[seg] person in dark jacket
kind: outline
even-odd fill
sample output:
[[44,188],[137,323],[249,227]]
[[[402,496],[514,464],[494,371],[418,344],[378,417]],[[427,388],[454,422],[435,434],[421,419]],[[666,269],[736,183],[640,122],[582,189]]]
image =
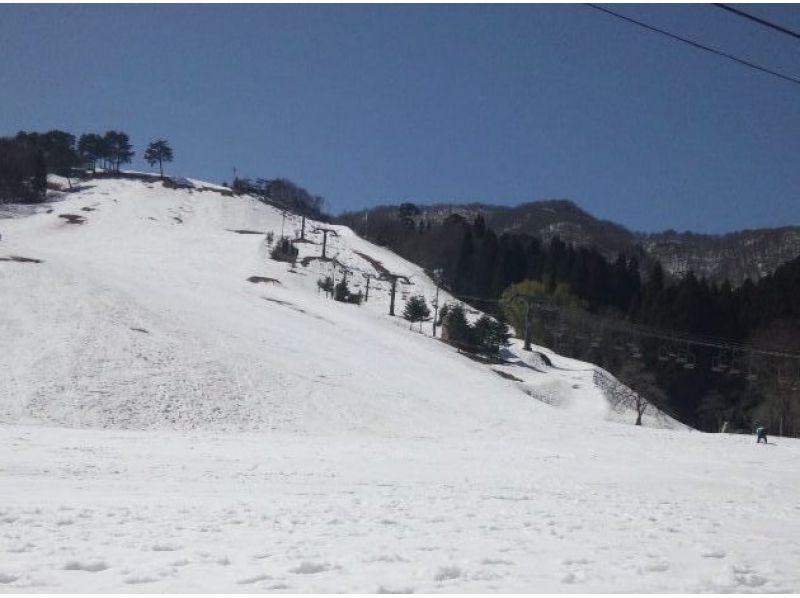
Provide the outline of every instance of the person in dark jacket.
[[763,438],[764,443],[768,443],[767,438],[766,430],[764,426],[756,423],[756,427],[755,431],[757,436],[757,443],[760,443]]

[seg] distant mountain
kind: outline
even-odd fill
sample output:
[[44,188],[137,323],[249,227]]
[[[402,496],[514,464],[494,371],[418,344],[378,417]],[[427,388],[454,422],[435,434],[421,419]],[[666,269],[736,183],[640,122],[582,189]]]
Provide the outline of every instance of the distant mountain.
[[717,280],[729,279],[732,284],[739,284],[747,278],[756,280],[775,271],[777,267],[800,256],[800,227],[782,227],[784,228],[747,230],[720,235],[709,235],[670,231],[653,234],[638,234],[639,241],[649,254],[660,261],[666,270],[675,275],[682,275],[689,271]]
[[[741,284],[748,277],[755,280],[773,272],[778,266],[800,256],[800,227],[748,230],[720,235],[701,234],[668,230],[660,233],[639,233],[613,222],[596,218],[568,200],[549,200],[510,206],[500,206],[477,203],[418,206],[419,210],[413,217],[416,222],[441,222],[455,213],[471,220],[482,213],[487,225],[500,234],[507,232],[527,233],[548,242],[554,235],[571,244],[597,247],[606,257],[613,259],[620,253],[638,258],[643,265],[656,258],[671,275],[681,276],[691,270],[698,276],[720,281],[728,278],[733,285]],[[340,220],[359,231],[363,231],[365,211],[341,215]],[[370,210],[367,218],[386,217],[388,213],[399,212],[399,206],[382,206]]]

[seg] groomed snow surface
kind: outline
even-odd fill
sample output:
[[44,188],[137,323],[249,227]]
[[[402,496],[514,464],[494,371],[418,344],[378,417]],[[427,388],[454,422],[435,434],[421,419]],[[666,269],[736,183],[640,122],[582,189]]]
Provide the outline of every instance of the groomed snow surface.
[[[752,437],[695,433],[656,413],[636,428],[633,413],[615,413],[593,381],[594,367],[546,352],[554,366],[512,344],[503,367],[473,361],[401,319],[388,317],[388,284],[371,280],[369,302],[359,307],[333,302],[317,291],[317,280],[334,266],[321,259],[321,236],[310,221],[297,266],[271,260],[265,233],[294,235],[301,222],[251,198],[223,196],[221,189],[169,190],[156,183],[104,179],[38,208],[0,220],[0,592],[270,592],[611,592],[800,591],[800,442],[779,438],[758,447]],[[410,294],[434,295],[434,286],[419,268],[363,240],[342,226],[328,240],[327,255],[351,268],[351,288],[382,267],[412,279],[398,291],[397,314]],[[252,275],[277,281],[248,282]]]

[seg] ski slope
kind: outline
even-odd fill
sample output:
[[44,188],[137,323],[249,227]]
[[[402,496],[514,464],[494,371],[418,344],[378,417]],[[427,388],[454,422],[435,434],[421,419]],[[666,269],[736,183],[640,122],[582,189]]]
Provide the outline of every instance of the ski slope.
[[358,306],[334,302],[318,291],[317,280],[335,272],[333,262],[320,260],[322,236],[309,221],[296,266],[271,260],[267,234],[297,236],[301,221],[249,197],[231,197],[224,189],[196,181],[196,189],[166,189],[156,182],[102,179],[35,210],[0,220],[0,428],[4,450],[0,465],[0,591],[348,591],[480,592],[499,591],[799,591],[800,443],[785,439],[758,448],[750,437],[693,433],[663,415],[650,415],[642,428],[632,426],[634,414],[614,412],[593,379],[595,368],[542,349],[554,367],[513,343],[502,366],[474,362],[408,322],[388,316],[389,283],[373,278],[382,268],[408,276],[411,284],[398,287],[396,314],[411,293],[434,297],[435,287],[418,267],[338,226],[328,241],[326,255],[350,270],[351,290],[364,290],[364,274],[372,275],[368,302]]

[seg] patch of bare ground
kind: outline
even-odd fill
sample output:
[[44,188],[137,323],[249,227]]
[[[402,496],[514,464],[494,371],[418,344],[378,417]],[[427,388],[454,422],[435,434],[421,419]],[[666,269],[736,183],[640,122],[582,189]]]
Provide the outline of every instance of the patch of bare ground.
[[39,264],[44,262],[42,260],[34,258],[30,258],[21,256],[12,255],[10,256],[6,256],[0,257],[0,261],[16,262],[27,263],[35,263]]
[[459,353],[472,360],[484,364],[489,364],[502,365],[507,363],[503,359],[496,357],[490,357],[474,353],[453,343],[447,343],[456,347]]
[[258,231],[245,229],[224,229],[230,232],[246,235],[265,235],[266,233],[262,231]]
[[270,302],[286,307],[295,311],[299,313],[305,314],[335,326],[334,322],[316,314],[310,313],[303,309],[297,306],[290,302],[285,301],[273,298],[262,296],[261,298],[266,301]]
[[503,370],[493,369],[493,371],[502,377],[506,379],[511,380],[517,382],[523,382],[523,380],[507,372],[501,371]]
[[282,283],[277,279],[269,277],[259,276],[249,276],[246,280],[252,283],[270,283],[277,284],[282,286]]
[[301,261],[301,265],[306,268],[311,262],[315,261],[325,263],[332,263],[336,266],[343,268],[347,267],[335,258],[316,256],[305,256]]
[[362,252],[358,251],[353,252],[371,264],[381,275],[385,275],[390,273],[388,269],[378,260]]
[[82,216],[73,214],[59,214],[58,217],[66,220],[68,224],[76,224],[80,225],[86,223],[86,218]]

